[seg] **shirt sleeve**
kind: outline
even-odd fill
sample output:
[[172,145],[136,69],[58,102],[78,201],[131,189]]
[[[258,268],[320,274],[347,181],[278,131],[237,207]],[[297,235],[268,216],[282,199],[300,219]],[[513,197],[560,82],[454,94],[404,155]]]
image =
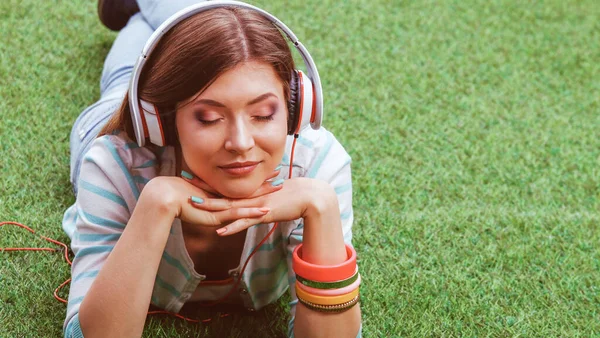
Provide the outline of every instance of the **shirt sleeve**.
[[[352,245],[352,230],[353,218],[352,199],[351,158],[342,146],[329,131],[322,128],[316,131],[310,129],[305,137],[301,134],[299,142],[310,149],[308,158],[302,159],[306,164],[304,176],[328,182],[335,190],[338,200],[344,240],[345,244]],[[290,304],[291,319],[288,324],[288,337],[294,337],[294,323],[296,306],[298,302],[295,289],[296,276],[292,268],[292,252],[298,244],[302,243],[303,237],[303,229],[304,223],[295,223],[288,235],[286,248],[287,254],[289,288],[292,300]]]
[[105,136],[95,140],[89,151],[85,155],[81,167],[78,193],[74,207],[74,217],[71,221],[75,223],[75,231],[72,238],[71,247],[75,255],[71,270],[72,278],[68,300],[67,313],[63,328],[65,337],[83,337],[79,323],[78,314],[80,305],[111,251],[123,232],[139,195],[139,191],[129,171],[127,152],[110,140],[115,136]]

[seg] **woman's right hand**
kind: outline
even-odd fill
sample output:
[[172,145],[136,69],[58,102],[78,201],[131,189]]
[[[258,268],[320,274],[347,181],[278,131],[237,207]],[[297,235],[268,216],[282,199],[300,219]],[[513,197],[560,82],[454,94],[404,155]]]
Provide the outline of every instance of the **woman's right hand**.
[[[142,191],[142,196],[152,199],[152,204],[173,215],[173,218],[180,218],[182,221],[200,226],[209,226],[213,227],[223,225],[240,219],[259,218],[266,214],[271,210],[258,205],[250,207],[247,203],[242,207],[240,202],[230,199],[216,197],[210,191],[210,187],[196,176],[190,179],[180,177],[160,176],[151,180]],[[270,181],[266,181],[251,197],[257,197],[277,191],[283,188],[281,184],[273,186]],[[280,171],[275,171],[267,180],[277,177]],[[195,205],[202,204],[202,209],[192,206],[193,201]]]

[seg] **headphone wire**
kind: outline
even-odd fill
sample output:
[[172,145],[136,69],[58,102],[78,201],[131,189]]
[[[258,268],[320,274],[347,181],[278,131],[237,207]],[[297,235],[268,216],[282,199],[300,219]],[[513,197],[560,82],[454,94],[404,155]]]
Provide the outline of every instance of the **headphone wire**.
[[[49,248],[0,248],[0,252],[29,251],[49,251],[54,252],[64,250],[64,258],[68,265],[72,267],[72,262],[69,257],[67,245],[61,242],[42,235],[37,234],[33,229],[21,223],[10,221],[0,222],[0,227],[7,225],[13,225],[24,229],[33,234],[36,234],[43,239],[54,244],[60,245],[63,249]],[[243,265],[238,278],[230,290],[225,296],[218,300],[209,302],[204,304],[199,305],[203,307],[210,307],[221,303],[230,297],[237,288],[242,279],[243,274],[250,260],[258,250],[276,230],[278,226],[278,222],[275,223],[269,232],[253,250]],[[148,311],[147,315],[164,314],[171,315],[189,322],[198,323],[208,323],[212,321],[212,318],[200,320],[186,317],[179,314],[163,310]],[[291,151],[289,167],[288,179],[291,179],[292,173],[295,145],[300,134],[295,133]],[[62,283],[54,290],[53,294],[54,298],[63,303],[69,302],[58,295],[58,291],[71,281],[71,277]],[[220,315],[220,318],[230,316],[226,313]]]

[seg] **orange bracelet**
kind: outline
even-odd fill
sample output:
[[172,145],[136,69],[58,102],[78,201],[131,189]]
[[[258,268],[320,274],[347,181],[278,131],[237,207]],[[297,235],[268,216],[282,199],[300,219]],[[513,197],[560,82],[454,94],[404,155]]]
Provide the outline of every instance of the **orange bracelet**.
[[356,252],[350,245],[346,244],[347,260],[341,264],[335,265],[320,265],[312,264],[302,260],[302,248],[303,244],[299,244],[293,252],[293,259],[292,263],[294,272],[305,279],[318,282],[334,282],[347,279],[354,275],[356,268]]
[[311,294],[301,289],[296,285],[295,289],[298,298],[311,303],[319,305],[337,305],[345,303],[350,301],[357,297],[359,293],[359,288],[356,289],[346,294],[337,296],[320,296]]

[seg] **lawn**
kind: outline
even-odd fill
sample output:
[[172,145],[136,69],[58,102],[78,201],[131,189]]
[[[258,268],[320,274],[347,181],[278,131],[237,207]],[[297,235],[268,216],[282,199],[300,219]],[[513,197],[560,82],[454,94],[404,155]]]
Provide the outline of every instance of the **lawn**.
[[[325,94],[325,126],[332,130],[353,158],[354,204],[354,243],[359,253],[362,285],[363,334],[368,337],[423,336],[493,336],[586,337],[600,335],[600,123],[600,8],[596,1],[402,1],[398,0],[304,1],[252,1],[286,21],[311,52],[320,70]],[[69,182],[69,131],[78,113],[98,98],[101,66],[115,36],[98,22],[94,1],[0,1],[0,221],[17,221],[31,226],[41,234],[67,242],[61,228],[62,213],[74,201]],[[0,253],[0,337],[60,337],[66,306],[51,297],[54,289],[71,275],[59,252]],[[190,324],[174,318],[149,317],[144,337],[199,336],[250,337],[283,335],[287,321],[285,300],[251,315],[234,314],[220,319],[217,312],[198,313],[201,318],[216,318],[209,324]],[[43,241],[13,227],[0,227],[0,247],[48,246]]]

